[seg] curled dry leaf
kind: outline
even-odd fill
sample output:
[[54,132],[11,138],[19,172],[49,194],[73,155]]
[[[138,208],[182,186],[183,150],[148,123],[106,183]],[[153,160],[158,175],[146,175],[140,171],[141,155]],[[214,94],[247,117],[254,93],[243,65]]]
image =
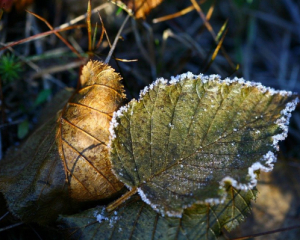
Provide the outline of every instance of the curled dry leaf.
[[[124,97],[123,87],[120,82],[121,77],[111,68],[107,65],[96,61],[90,61],[83,69],[81,77],[82,88],[73,95],[71,99],[57,117],[51,119],[37,130],[24,144],[20,150],[6,156],[4,160],[0,161],[0,192],[3,192],[9,208],[11,212],[19,217],[24,221],[35,221],[41,223],[46,223],[56,219],[58,213],[68,212],[73,202],[95,200],[108,198],[117,193],[123,186],[112,173],[108,156],[107,144],[109,140],[109,125],[113,112],[119,108]],[[66,103],[55,103],[62,107]],[[70,92],[64,98],[69,100]]]
[[117,110],[121,105],[125,97],[123,91],[123,86],[120,82],[121,78],[119,74],[115,73],[113,69],[104,63],[93,61],[89,61],[82,70],[81,81],[82,88],[77,92],[67,104],[61,115],[58,131],[59,136],[57,139],[60,155],[64,163],[65,170],[70,189],[71,198],[82,201],[103,199],[111,196],[121,190],[123,184],[111,173],[111,165],[108,156],[107,144],[109,143],[109,127],[113,112]]
[[[278,141],[286,138],[290,115],[297,103],[297,97],[290,92],[280,91],[265,87],[257,83],[247,82],[242,79],[229,79],[221,80],[218,75],[205,76],[188,73],[179,76],[169,81],[160,79],[142,91],[139,101],[133,100],[114,114],[112,122],[111,159],[115,175],[132,190],[125,196],[138,192],[144,201],[163,214],[180,217],[184,209],[195,203],[221,203],[226,195],[222,189],[226,182],[239,189],[252,189],[256,184],[256,174],[260,170],[267,171],[271,170],[276,159],[274,153],[278,148]],[[114,203],[107,208],[113,210]]]
[[[154,8],[158,6],[163,0],[124,0],[120,1],[116,0],[111,0],[126,9],[124,10],[129,9],[133,11],[136,18],[145,18],[148,13]],[[123,5],[119,3],[122,2],[127,5],[126,6],[126,7]]]
[[127,203],[113,212],[107,213],[104,207],[99,207],[85,211],[75,215],[59,217],[59,221],[61,221],[70,234],[68,238],[74,239],[91,240],[100,238],[104,240],[109,239],[146,239],[144,240],[163,239],[173,240],[182,239],[205,239],[207,240],[218,239],[222,232],[223,227],[229,232],[245,219],[245,215],[250,212],[250,203],[256,194],[256,190],[241,191],[229,186],[227,197],[223,204],[216,205],[204,204],[197,204],[183,211],[182,218],[163,217],[149,206],[138,198],[133,198]]

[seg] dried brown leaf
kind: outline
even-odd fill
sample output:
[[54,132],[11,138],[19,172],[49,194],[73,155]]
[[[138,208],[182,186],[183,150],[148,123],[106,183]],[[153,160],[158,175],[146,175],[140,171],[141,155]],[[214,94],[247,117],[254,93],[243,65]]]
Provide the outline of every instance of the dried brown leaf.
[[80,201],[95,200],[109,197],[122,189],[123,185],[111,172],[111,165],[108,156],[108,152],[107,145],[109,141],[109,126],[113,112],[120,107],[125,96],[123,92],[123,86],[120,82],[121,78],[119,74],[115,73],[113,69],[104,63],[94,61],[90,61],[83,69],[81,77],[82,88],[78,91],[68,103],[62,113],[58,129],[59,137],[57,140],[61,157],[64,163],[65,171],[70,188],[71,197]]

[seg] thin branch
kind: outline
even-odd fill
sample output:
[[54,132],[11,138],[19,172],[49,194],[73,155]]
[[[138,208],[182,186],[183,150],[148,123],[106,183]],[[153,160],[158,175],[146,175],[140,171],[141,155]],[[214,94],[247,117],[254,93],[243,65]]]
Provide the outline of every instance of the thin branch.
[[119,30],[115,38],[114,42],[106,59],[105,58],[105,62],[107,65],[110,60],[114,50],[119,39],[119,35],[120,36],[122,31],[130,17],[130,15],[127,15],[127,16],[124,21]]
[[19,223],[17,223],[6,227],[0,228],[0,232],[5,231],[7,230],[21,225],[25,223],[21,222]]
[[[64,42],[79,58],[82,58],[79,52],[66,40],[57,32],[54,32],[54,34]],[[44,18],[28,10],[24,10],[27,12],[31,14],[42,21],[48,26],[50,30],[54,30],[54,29],[48,21]]]

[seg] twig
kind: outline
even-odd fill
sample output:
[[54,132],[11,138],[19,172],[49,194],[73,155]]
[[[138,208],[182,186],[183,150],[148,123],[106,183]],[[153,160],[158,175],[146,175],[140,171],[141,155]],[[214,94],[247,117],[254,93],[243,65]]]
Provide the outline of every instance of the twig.
[[3,216],[0,217],[0,221],[6,217],[9,213],[10,212],[6,212]]
[[106,59],[105,58],[105,62],[107,65],[110,60],[114,50],[119,39],[119,37],[125,26],[130,17],[130,15],[127,15],[127,16],[124,21],[119,30],[116,36],[112,46]]
[[6,46],[1,48],[0,51],[4,50],[10,47],[14,47],[13,46],[28,42],[33,40],[37,40],[43,37],[45,37],[51,34],[68,30],[76,28],[79,28],[86,27],[85,23],[80,25],[67,27],[63,29],[57,29],[44,32],[27,38],[21,39],[23,40],[16,41],[6,45]]
[[[196,9],[195,8],[193,5],[190,6],[178,12],[168,15],[162,17],[156,18],[152,20],[153,23],[157,23],[165,21],[179,17],[184,15]],[[201,4],[205,2],[206,2],[206,0],[202,0],[198,2],[200,3],[198,4]]]
[[[54,32],[54,33],[57,37],[61,39],[61,41],[65,43],[79,58],[82,58],[79,52],[67,41],[57,32]],[[27,10],[25,11],[31,14],[42,21],[48,26],[50,30],[54,30],[54,29],[48,21],[44,18],[30,11]]]
[[6,227],[0,228],[0,232],[13,228],[21,225],[25,223],[21,222],[19,223],[17,223]]
[[[55,28],[56,29],[62,29],[66,27],[68,27],[86,18],[87,14],[86,12],[85,14],[83,14],[79,16],[74,19],[73,19],[67,23],[65,23]],[[108,4],[110,3],[106,3],[102,4],[92,10],[91,13],[92,14],[96,13],[105,8],[110,5]]]

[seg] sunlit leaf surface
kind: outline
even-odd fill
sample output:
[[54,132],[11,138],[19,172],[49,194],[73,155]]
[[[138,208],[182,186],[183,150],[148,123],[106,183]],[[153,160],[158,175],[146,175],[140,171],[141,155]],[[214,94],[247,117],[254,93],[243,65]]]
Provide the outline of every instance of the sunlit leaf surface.
[[123,90],[123,86],[120,82],[121,78],[119,74],[115,73],[114,69],[103,63],[95,61],[89,61],[82,70],[81,81],[82,87],[71,99],[61,113],[60,123],[58,129],[58,136],[57,141],[59,148],[60,155],[63,161],[72,199],[76,199],[81,201],[94,200],[106,198],[118,192],[124,185],[111,173],[111,165],[108,156],[107,144],[109,143],[109,126],[113,112],[117,110],[121,105],[125,97]]
[[270,171],[276,158],[274,154],[278,147],[278,142],[286,137],[290,112],[295,108],[297,100],[292,93],[284,91],[276,91],[256,83],[246,82],[241,79],[227,80],[221,81],[217,75],[206,77],[201,75],[197,76],[189,73],[177,77],[168,82],[164,79],[160,79],[142,91],[139,101],[132,100],[126,107],[122,107],[114,116],[111,127],[112,136],[111,145],[111,159],[114,171],[120,180],[130,187],[137,187],[140,195],[144,201],[163,214],[171,216],[181,216],[183,210],[194,203],[214,202],[219,203],[225,196],[222,186],[227,182],[239,189],[252,189],[256,184],[256,172],[259,170]]
[[87,240],[98,239],[146,239],[202,239],[216,239],[221,233],[223,226],[229,231],[244,220],[245,216],[250,210],[250,200],[254,198],[256,191],[251,189],[247,192],[237,190],[229,186],[228,193],[228,197],[223,204],[210,206],[209,204],[195,205],[185,210],[181,218],[163,217],[149,206],[137,197],[133,198],[125,205],[113,212],[107,213],[103,207],[99,207],[74,215],[61,217],[59,221],[63,222],[69,233],[69,237],[76,239],[83,239]]

